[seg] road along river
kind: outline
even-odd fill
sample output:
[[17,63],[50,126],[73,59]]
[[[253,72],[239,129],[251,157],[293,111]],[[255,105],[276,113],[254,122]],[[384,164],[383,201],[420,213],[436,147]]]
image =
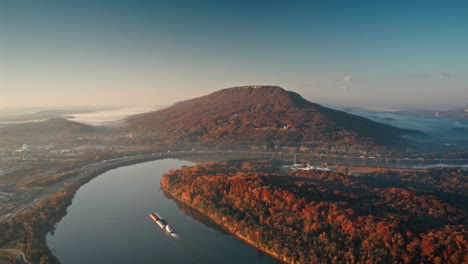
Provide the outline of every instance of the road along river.
[[[282,263],[259,251],[227,233],[197,212],[177,203],[164,195],[159,188],[159,183],[163,174],[171,169],[194,164],[190,162],[172,159],[164,159],[118,168],[102,174],[80,188],[75,196],[66,216],[58,223],[55,231],[47,236],[47,243],[62,264],[87,263],[231,263]],[[166,219],[173,228],[178,237],[170,236],[156,225],[149,217],[150,212],[156,212]]]

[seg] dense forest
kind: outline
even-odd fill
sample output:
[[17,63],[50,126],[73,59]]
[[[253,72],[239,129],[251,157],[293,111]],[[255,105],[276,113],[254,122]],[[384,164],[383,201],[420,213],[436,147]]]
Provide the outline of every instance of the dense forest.
[[395,172],[383,170],[370,174],[355,176],[335,172],[301,171],[284,174],[278,172],[278,164],[274,161],[232,161],[228,162],[202,164],[171,171],[163,176],[161,187],[175,198],[197,209],[248,242],[290,263],[468,263],[467,243],[468,239],[467,225],[468,171],[457,169],[433,169],[422,171]]
[[420,132],[405,130],[372,121],[368,119],[328,108],[306,100],[296,93],[290,92],[276,86],[245,86],[225,89],[205,96],[178,103],[165,109],[132,117],[128,120],[128,129],[145,136],[149,134],[159,141],[171,144],[177,142],[196,142],[204,145],[227,147],[260,145],[267,149],[278,149],[285,146],[314,146],[328,144],[336,145],[341,144],[365,146],[383,145],[390,146],[398,145],[407,142],[399,136],[408,134],[423,136]]

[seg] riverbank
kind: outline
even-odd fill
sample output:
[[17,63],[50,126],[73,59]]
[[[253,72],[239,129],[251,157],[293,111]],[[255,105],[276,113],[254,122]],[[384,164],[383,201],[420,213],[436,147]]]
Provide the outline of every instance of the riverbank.
[[25,252],[25,258],[34,263],[60,263],[49,249],[46,242],[46,236],[49,232],[53,232],[57,223],[67,214],[67,209],[71,204],[74,197],[79,188],[98,176],[112,169],[155,160],[171,158],[180,158],[191,155],[196,155],[193,153],[155,153],[147,155],[140,155],[133,157],[124,157],[107,161],[102,161],[87,167],[84,171],[73,179],[73,183],[69,178],[67,184],[60,183],[60,188],[37,202],[35,206],[28,210],[10,217],[10,220],[0,223],[0,248],[13,241],[22,246],[14,249],[10,248],[3,248],[3,250],[15,250]]
[[[282,263],[230,235],[227,230],[221,231],[212,221],[193,210],[200,218],[194,217],[181,209],[173,200],[166,197],[159,187],[161,176],[170,170],[197,165],[182,159],[165,159],[119,168],[105,173],[82,187],[73,198],[73,204],[67,209],[68,213],[58,224],[53,234],[47,234],[47,243],[62,264],[77,264],[86,263],[93,264],[108,263],[125,264],[129,263],[150,264],[156,259],[164,263],[204,263],[209,264],[218,263],[235,264],[239,263],[268,264]],[[175,239],[159,228],[147,215],[152,212],[156,212],[169,222],[179,236]]]
[[[27,255],[29,260],[30,254],[34,254],[35,258],[49,255],[52,259],[53,254],[46,251],[38,251],[37,248],[44,250],[45,240],[45,235],[49,232],[54,230],[54,225],[62,219],[67,213],[66,211],[79,188],[91,180],[107,171],[120,167],[127,166],[153,160],[172,158],[184,158],[196,156],[207,153],[172,152],[170,153],[156,153],[117,158],[110,160],[106,160],[79,168],[81,172],[71,180],[68,178],[66,187],[63,182],[58,183],[59,189],[42,200],[41,199],[33,209],[22,214],[22,217],[16,217],[15,232],[10,232],[15,238],[20,238],[28,231],[26,239],[33,238],[31,245],[27,250],[23,250]],[[269,252],[267,248],[263,248],[257,245],[252,241],[240,234],[238,230],[232,228],[226,227],[230,233],[249,244],[278,259],[290,263],[295,263],[289,260],[281,258],[274,252]],[[214,215],[207,215],[207,213],[194,208],[211,219],[220,226],[224,226],[222,219],[216,220]],[[4,230],[0,225],[0,237],[5,234]],[[50,261],[44,263],[55,263]],[[34,259],[30,259],[35,263]],[[4,226],[3,228],[9,228]]]
[[[434,247],[444,252],[443,263],[459,263],[465,252],[459,241],[464,241],[466,212],[464,202],[467,189],[455,183],[465,181],[468,172],[460,169],[433,169],[425,171],[402,172],[380,171],[362,177],[333,172],[305,171],[283,174],[270,170],[270,164],[265,161],[233,161],[229,162],[199,164],[166,173],[161,181],[162,189],[171,193],[175,199],[196,209],[237,237],[288,263],[328,263],[401,262],[415,263],[424,262],[438,263],[437,255],[423,251],[427,239],[434,236]],[[404,241],[409,241],[392,245],[385,241]],[[375,237],[375,230],[384,230],[381,235]],[[407,244],[413,245],[416,250],[408,249]],[[447,196],[440,194],[447,191]]]
[[225,231],[247,244],[255,248],[272,257],[277,260],[290,264],[298,264],[290,259],[283,257],[276,253],[271,251],[264,247],[255,243],[255,242],[244,236],[237,230],[223,224],[222,220],[217,218],[216,216],[208,213],[202,209],[197,208],[186,202],[173,196],[171,193],[163,189],[165,196],[169,198],[174,200],[176,203],[180,203],[196,211],[204,216],[214,223],[219,226],[219,228]]
[[16,214],[24,212],[33,207],[38,202],[61,190],[66,185],[74,183],[83,178],[89,177],[93,177],[109,170],[124,166],[126,166],[158,159],[187,157],[199,155],[199,153],[175,152],[155,152],[157,153],[142,154],[130,156],[121,156],[116,158],[103,160],[90,164],[83,165],[52,173],[57,174],[72,174],[75,176],[69,177],[64,177],[50,185],[41,186],[33,192],[30,197],[26,197],[23,201],[19,202],[14,208],[0,216],[0,222],[5,222],[13,218]]

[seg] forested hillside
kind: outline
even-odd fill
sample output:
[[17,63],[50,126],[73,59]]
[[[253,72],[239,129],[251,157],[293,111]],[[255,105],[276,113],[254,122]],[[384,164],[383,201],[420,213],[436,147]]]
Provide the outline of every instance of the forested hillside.
[[276,164],[269,161],[239,161],[198,165],[171,171],[163,176],[161,187],[177,199],[199,210],[240,237],[290,263],[466,263],[468,259],[467,204],[468,191],[467,187],[468,171],[456,169],[434,169],[418,172],[399,172],[381,171],[363,176],[351,176],[333,172],[312,171],[301,171],[288,174],[276,173]]
[[132,117],[128,121],[128,129],[142,133],[157,133],[159,139],[165,142],[199,142],[206,145],[217,146],[241,146],[260,145],[270,149],[300,144],[305,146],[322,144],[374,145],[380,145],[393,146],[405,143],[400,136],[407,134],[422,135],[422,133],[406,130],[372,121],[368,119],[328,108],[306,100],[296,93],[287,91],[277,86],[246,86],[225,89],[205,96],[178,103],[168,108],[161,110]]

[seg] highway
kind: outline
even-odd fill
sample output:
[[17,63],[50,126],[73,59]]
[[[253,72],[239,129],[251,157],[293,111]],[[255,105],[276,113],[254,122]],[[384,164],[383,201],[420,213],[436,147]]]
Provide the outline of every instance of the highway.
[[19,260],[23,263],[29,264],[33,264],[34,263],[30,262],[27,260],[25,255],[24,252],[16,249],[0,249],[0,253],[3,254],[9,254],[13,255]]
[[78,175],[59,182],[51,186],[44,188],[37,193],[17,206],[6,214],[0,217],[0,222],[7,221],[14,217],[16,214],[21,213],[30,209],[37,203],[42,200],[61,190],[66,185],[75,183],[85,178],[98,176],[108,170],[121,166],[152,160],[167,158],[173,158],[201,154],[205,152],[157,152],[159,153],[143,154],[123,157],[106,160],[91,164],[86,165],[80,168],[80,172]]

